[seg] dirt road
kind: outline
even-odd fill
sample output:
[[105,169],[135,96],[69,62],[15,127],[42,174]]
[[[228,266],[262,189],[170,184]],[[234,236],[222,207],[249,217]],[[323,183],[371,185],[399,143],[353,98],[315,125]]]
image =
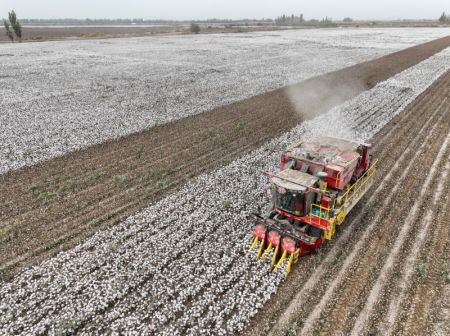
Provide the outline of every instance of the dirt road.
[[[31,167],[0,176],[0,275],[6,278],[23,268],[74,245],[97,230],[117,223],[149,203],[176,189],[190,178],[223,165],[259,146],[264,142],[282,133],[304,119],[307,110],[312,115],[325,111],[383,80],[425,59],[450,45],[450,36],[392,54],[373,61],[363,63],[303,82],[290,88],[305,99],[300,112],[294,108],[284,89],[274,91],[159,127],[83,150]],[[304,92],[316,93],[304,96]]]
[[246,335],[264,334],[279,335],[396,335],[400,334],[422,335],[438,328],[444,335],[448,330],[448,317],[443,311],[449,302],[440,296],[449,291],[448,250],[450,242],[448,217],[449,199],[447,193],[450,187],[450,72],[447,72],[392,121],[373,139],[375,156],[380,159],[376,183],[338,230],[334,240],[326,246],[319,254],[303,258],[271,302],[262,309],[254,319]]

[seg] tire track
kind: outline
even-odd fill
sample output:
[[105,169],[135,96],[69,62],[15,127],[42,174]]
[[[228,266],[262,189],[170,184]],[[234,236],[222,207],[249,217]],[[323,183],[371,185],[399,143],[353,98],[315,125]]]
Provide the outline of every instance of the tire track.
[[416,288],[412,288],[412,296],[403,303],[404,310],[403,319],[401,319],[394,330],[399,331],[405,334],[427,334],[431,332],[431,327],[434,317],[431,315],[433,303],[438,299],[437,295],[438,293],[437,289],[442,286],[441,280],[440,282],[442,262],[445,258],[445,245],[448,244],[450,231],[448,218],[446,220],[447,212],[444,210],[449,208],[449,203],[447,202],[442,212],[441,217],[434,223],[432,232],[430,236],[431,243],[427,247],[424,254],[425,258],[425,263],[424,274],[415,282]]
[[[448,207],[448,202],[446,207],[439,209],[439,213],[436,215],[430,207],[423,219],[423,225],[420,229],[417,239],[414,243],[406,261],[402,268],[402,275],[396,288],[391,294],[389,306],[378,331],[385,335],[393,335],[395,324],[399,315],[403,307],[404,302],[407,295],[406,291],[411,287],[411,278],[415,269],[419,255],[419,253],[424,247],[424,239],[429,237],[429,231],[432,222],[436,223],[438,222],[437,217],[444,215]],[[433,207],[437,206],[445,187],[449,186],[449,177],[450,161],[447,161],[447,163],[443,170],[439,179],[440,183],[439,183],[431,204]],[[437,226],[437,231],[440,231],[440,226]]]
[[[450,226],[450,222],[446,216],[446,213],[442,213],[440,217],[437,220],[442,222],[446,227],[446,231],[443,236],[447,239],[441,255],[442,260],[439,271],[438,278],[434,279],[439,281],[432,283],[435,285],[434,290],[434,299],[428,313],[425,329],[426,331],[435,335],[446,335],[450,334],[450,277],[449,273],[450,263],[450,230],[448,229]],[[449,210],[450,203],[447,197],[447,206],[445,210]]]
[[[436,109],[430,118],[423,112],[423,108],[429,101],[424,101],[424,97],[428,97],[432,104],[436,104],[436,100],[433,99],[436,89],[444,87],[448,84],[450,76],[447,75],[436,82],[425,92],[417,99],[421,103],[417,109],[411,105],[403,112],[398,117],[399,121],[395,125],[388,128],[388,132],[375,141],[377,148],[382,148],[383,155],[378,155],[383,165],[380,165],[380,174],[385,175],[378,189],[368,193],[371,197],[366,201],[362,201],[369,210],[376,200],[377,195],[385,189],[385,186],[390,180],[396,177],[391,175],[400,168],[400,163],[404,161],[414,148],[414,144],[419,142],[419,138],[426,130],[427,126],[437,112]],[[317,299],[323,295],[316,292],[315,288],[318,283],[323,283],[324,279],[320,280],[321,276],[330,277],[331,271],[325,268],[330,267],[335,263],[340,260],[339,255],[344,249],[344,245],[350,244],[349,236],[354,234],[352,231],[354,226],[359,222],[364,213],[357,212],[353,214],[358,214],[356,218],[352,218],[352,214],[350,216],[351,221],[346,227],[346,231],[344,231],[342,236],[338,235],[331,250],[326,252],[326,258],[320,263],[311,276],[305,278],[304,284],[294,299],[290,299],[291,303],[276,325],[272,329],[271,333],[273,334],[283,329],[288,323],[289,317],[292,313],[300,308],[298,306],[300,302],[308,302],[307,307],[314,305]],[[411,141],[406,137],[404,137],[404,133],[408,133],[416,127],[421,128],[415,137],[415,140]],[[384,167],[388,168],[390,164],[386,161],[385,154],[396,160],[392,161],[392,167],[389,172],[381,173]],[[355,234],[354,238],[363,240],[369,234],[368,230],[373,228],[373,225],[367,228],[363,237],[359,237]],[[392,149],[400,150],[401,155],[397,158],[395,158],[396,153]],[[381,146],[382,142],[387,142],[387,146]],[[305,295],[315,295],[309,298],[305,298]],[[335,268],[341,269],[339,262]],[[416,117],[408,117],[412,114],[416,114]],[[424,117],[427,122],[425,123],[421,121]],[[394,134],[394,140],[389,136]],[[296,281],[302,282],[301,278]],[[354,211],[359,211],[356,207]],[[415,122],[416,126],[412,126]],[[401,146],[405,146],[404,150]]]
[[[325,325],[319,325],[325,334],[338,332],[339,328],[345,329],[351,312],[356,309],[359,302],[364,301],[364,296],[361,292],[366,288],[370,278],[376,270],[376,266],[372,266],[373,260],[376,260],[375,265],[383,261],[378,259],[382,250],[389,249],[395,240],[395,225],[389,225],[383,226],[382,236],[372,234],[383,217],[391,219],[385,223],[396,223],[395,209],[390,210],[387,216],[384,209],[389,209],[394,200],[401,201],[405,191],[414,192],[414,185],[406,182],[410,172],[414,170],[416,161],[422,160],[421,154],[425,152],[427,142],[433,138],[434,134],[445,114],[442,114],[440,118],[435,120],[431,116],[429,120],[435,121],[433,129],[428,133],[420,146],[408,164],[379,209],[375,217],[370,219],[370,223],[363,235],[358,240],[350,254],[345,260],[338,273],[322,297],[320,302],[306,320],[303,327],[302,332],[306,334],[311,333],[318,327],[318,321],[321,316],[327,316]],[[355,269],[355,274],[350,273],[351,269]],[[330,302],[334,307],[329,308]],[[342,293],[342,288],[346,289]],[[428,130],[427,126],[424,130]],[[402,204],[400,201],[400,209]]]
[[389,278],[395,260],[400,252],[400,249],[408,236],[409,232],[413,226],[413,222],[417,216],[420,208],[425,201],[425,195],[428,191],[430,185],[438,172],[437,173],[437,168],[440,164],[447,149],[450,139],[450,134],[447,134],[447,136],[439,151],[421,188],[420,193],[416,201],[413,205],[411,210],[406,218],[401,230],[384,264],[379,276],[370,293],[367,299],[366,304],[360,313],[351,332],[351,335],[356,336],[362,334],[369,318],[372,313],[380,295],[381,290],[386,284]]
[[[399,160],[403,159],[402,146],[405,145],[406,149],[405,154],[409,153],[412,146],[406,139],[405,135],[411,129],[422,127],[421,132],[425,129],[423,121],[427,120],[426,115],[422,113],[421,109],[414,109],[413,111],[419,115],[418,118],[411,118],[407,119],[408,123],[404,124],[400,131],[395,134],[399,141],[390,141],[387,145],[383,147],[382,153],[377,154],[384,163],[380,168],[381,171],[384,167],[394,166],[394,160],[390,163],[386,161],[390,157],[400,156]],[[323,250],[326,255],[326,259],[332,266],[336,260],[340,260],[339,255],[343,250],[346,250],[345,244],[349,245],[351,241],[358,239],[358,235],[350,230],[361,220],[361,215],[352,221],[352,215],[358,212],[358,205],[349,217],[351,221],[342,236],[338,234],[331,251]],[[305,287],[299,289],[300,293],[299,295],[309,290],[313,291],[314,286],[319,283],[318,274],[323,275],[324,263],[314,266],[315,270],[312,278],[309,278],[310,274],[304,275],[305,269],[300,266],[299,275],[296,279],[296,282],[301,283],[306,280]],[[306,299],[298,296],[291,302],[307,302],[313,304],[321,294],[313,292],[310,298]],[[376,200],[375,197],[382,188],[381,186],[376,192],[368,192],[371,196],[367,202],[361,201],[369,207]],[[301,261],[303,266],[306,262],[306,271],[312,266],[308,263],[310,258],[305,259]],[[393,168],[388,172],[380,172],[385,175],[386,179],[391,178]],[[329,269],[325,277],[333,273]],[[290,314],[283,314],[281,318],[286,317]],[[380,184],[385,185],[384,179]],[[377,141],[380,145],[383,142]],[[355,237],[348,237],[353,234]],[[325,278],[320,281],[327,281]],[[292,278],[292,274],[287,280]],[[292,283],[287,286],[292,287]],[[287,324],[285,320],[282,324]],[[409,115],[408,111],[404,112]],[[404,141],[403,145],[400,140]],[[383,138],[383,141],[388,138]],[[383,156],[388,155],[388,158]]]

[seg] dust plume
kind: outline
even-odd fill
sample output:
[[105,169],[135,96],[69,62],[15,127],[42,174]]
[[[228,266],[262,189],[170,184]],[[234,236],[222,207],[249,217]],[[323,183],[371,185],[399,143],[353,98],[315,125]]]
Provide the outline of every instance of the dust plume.
[[303,82],[286,87],[285,92],[299,117],[303,120],[308,120],[328,111],[333,107],[339,105],[356,96],[360,93],[368,89],[371,85],[357,76],[345,76],[339,75],[336,71],[322,76],[310,79]]

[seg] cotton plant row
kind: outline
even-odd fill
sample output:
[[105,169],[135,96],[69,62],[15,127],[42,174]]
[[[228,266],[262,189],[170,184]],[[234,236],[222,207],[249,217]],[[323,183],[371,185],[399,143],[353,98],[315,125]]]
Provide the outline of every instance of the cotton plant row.
[[198,177],[177,192],[131,217],[115,227],[98,233],[78,246],[25,271],[0,287],[0,334],[58,334],[76,331],[85,335],[112,333],[175,335],[179,334],[198,335],[230,335],[242,331],[249,321],[276,291],[283,278],[282,272],[268,273],[268,261],[258,262],[253,254],[246,252],[251,238],[251,225],[245,215],[255,209],[264,211],[268,203],[267,193],[268,181],[258,171],[263,170],[273,171],[277,168],[280,151],[294,142],[324,134],[366,141],[439,76],[450,68],[448,49],[364,93],[342,106],[312,120],[302,123],[289,132],[215,172]]
[[0,54],[4,60],[0,65],[0,166],[0,174],[23,166],[32,164],[82,148],[208,110],[314,76],[372,59],[409,46],[449,34],[450,29],[345,29],[301,30],[238,34],[140,38],[85,41],[48,42],[37,44],[3,45]]

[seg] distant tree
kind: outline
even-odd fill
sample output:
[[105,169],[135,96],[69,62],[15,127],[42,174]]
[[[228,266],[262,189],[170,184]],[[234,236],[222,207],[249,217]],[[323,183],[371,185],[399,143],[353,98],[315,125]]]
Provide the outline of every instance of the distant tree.
[[22,27],[19,21],[17,21],[17,22],[13,27],[15,33],[20,43],[22,40]]
[[196,33],[194,34],[198,34],[199,33],[201,29],[199,25],[195,23],[191,23],[191,29],[190,27],[191,32]]
[[446,15],[445,10],[441,15],[439,19],[439,22],[442,23],[449,23],[450,21],[450,15]]
[[9,13],[9,20],[16,36],[19,42],[21,42],[22,38],[22,28],[20,23],[17,19],[16,13],[13,11]]
[[347,17],[343,19],[343,22],[353,22],[353,19],[349,17]]
[[13,9],[12,11],[8,13],[9,21],[4,20],[4,24],[6,31],[7,36],[13,41],[14,40],[14,35],[18,41],[21,42],[22,36],[22,28],[20,23],[17,19],[17,15]]
[[11,30],[10,24],[9,21],[5,20],[3,21],[6,32],[6,34],[11,41],[15,40],[14,39],[14,36],[12,31]]

